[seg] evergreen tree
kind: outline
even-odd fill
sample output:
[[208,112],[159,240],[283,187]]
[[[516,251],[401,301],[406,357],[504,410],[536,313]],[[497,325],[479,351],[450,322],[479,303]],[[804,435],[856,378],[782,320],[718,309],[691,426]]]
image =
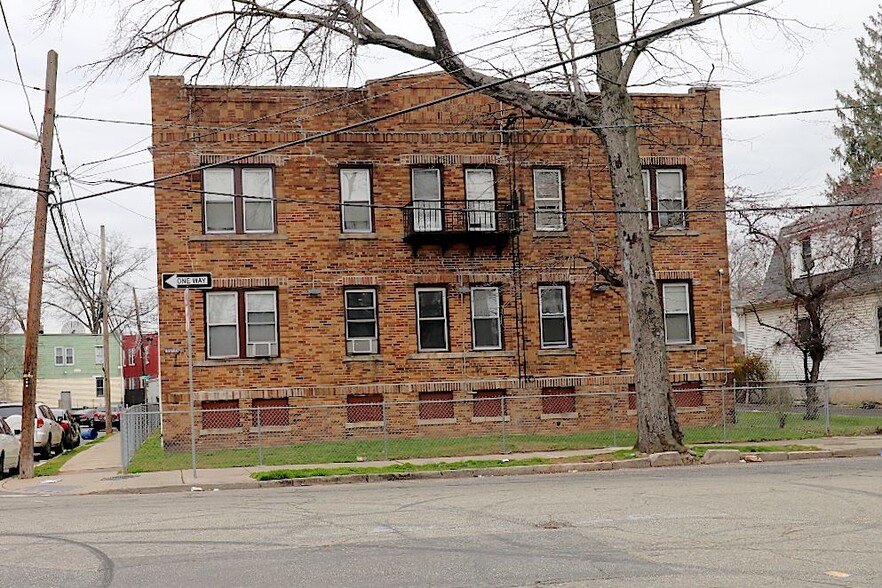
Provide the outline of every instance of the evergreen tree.
[[882,166],[882,6],[879,14],[868,17],[868,22],[864,24],[865,36],[857,39],[858,57],[856,61],[858,77],[854,85],[854,94],[848,94],[837,91],[836,96],[839,105],[837,112],[840,123],[834,130],[842,144],[833,150],[833,159],[840,162],[843,167],[841,175],[837,178],[830,178],[833,199],[844,199],[854,196],[857,188],[868,182],[876,168]]

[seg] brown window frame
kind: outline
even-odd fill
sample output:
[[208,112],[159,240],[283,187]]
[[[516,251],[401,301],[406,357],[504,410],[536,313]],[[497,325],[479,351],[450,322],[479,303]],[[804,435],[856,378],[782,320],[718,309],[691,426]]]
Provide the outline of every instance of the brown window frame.
[[[278,220],[277,201],[275,188],[276,180],[276,168],[271,165],[224,165],[205,168],[200,176],[202,192],[202,226],[203,234],[210,235],[249,235],[276,234],[278,230]],[[242,171],[248,169],[262,169],[269,170],[270,174],[271,204],[273,220],[271,230],[246,230],[244,224],[244,201],[242,183]],[[233,173],[233,185],[234,223],[234,229],[229,231],[208,230],[207,205],[205,186],[205,171],[228,169],[229,168]]]
[[[679,229],[684,231],[688,226],[688,220],[687,179],[686,166],[641,166],[641,173],[645,172],[649,179],[648,185],[645,177],[641,176],[645,185],[644,196],[649,196],[647,204],[650,210],[648,217],[649,230]],[[681,180],[682,198],[682,222],[677,224],[670,224],[660,225],[659,220],[659,212],[657,178],[658,172],[671,172],[674,171],[679,172]]]
[[[245,359],[255,359],[276,358],[281,356],[280,324],[281,320],[279,293],[278,287],[262,288],[215,289],[204,292],[203,301],[204,316],[203,321],[204,325],[205,359],[217,361]],[[247,331],[248,327],[246,305],[246,293],[269,293],[274,293],[275,301],[275,329],[276,333],[275,352],[265,356],[248,356]],[[210,329],[208,313],[208,300],[211,295],[235,293],[237,297],[237,328],[238,354],[234,356],[210,356]]]

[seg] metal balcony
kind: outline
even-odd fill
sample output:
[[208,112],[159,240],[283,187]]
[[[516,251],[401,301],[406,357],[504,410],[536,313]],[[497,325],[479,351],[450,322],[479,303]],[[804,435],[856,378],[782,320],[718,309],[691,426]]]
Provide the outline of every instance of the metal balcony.
[[414,256],[420,246],[431,244],[441,245],[442,254],[450,247],[457,244],[467,244],[472,254],[480,246],[493,246],[497,255],[501,254],[513,235],[517,232],[518,219],[516,211],[494,209],[495,203],[487,201],[487,208],[475,207],[484,203],[475,202],[467,204],[471,207],[457,208],[457,204],[446,203],[442,209],[437,202],[415,202],[411,201],[404,210],[404,241],[412,245]]

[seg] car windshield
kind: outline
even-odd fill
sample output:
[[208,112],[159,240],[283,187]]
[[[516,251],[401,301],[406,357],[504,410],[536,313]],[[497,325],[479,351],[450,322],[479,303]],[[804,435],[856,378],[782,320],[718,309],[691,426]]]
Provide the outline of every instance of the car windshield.
[[11,416],[21,415],[21,405],[12,405],[0,407],[0,418],[7,418]]

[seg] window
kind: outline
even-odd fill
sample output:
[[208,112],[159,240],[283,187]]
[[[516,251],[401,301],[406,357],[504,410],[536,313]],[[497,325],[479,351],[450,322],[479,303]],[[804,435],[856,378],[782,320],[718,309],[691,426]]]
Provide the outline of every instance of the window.
[[136,354],[136,350],[135,348],[131,348],[127,350],[128,366],[134,366],[135,364]]
[[417,304],[417,322],[418,348],[419,352],[438,351],[448,351],[448,335],[446,293],[446,288],[417,288],[416,292]]
[[103,346],[94,346],[95,364],[98,365],[104,365],[104,350]]
[[278,357],[277,320],[277,298],[276,291],[206,292],[207,354],[208,359],[250,357]]
[[345,334],[348,354],[378,354],[378,334],[376,292],[372,289],[360,289],[358,290],[346,290],[344,294],[345,316]]
[[690,292],[689,283],[683,283],[666,283],[662,285],[662,302],[664,317],[665,339],[667,344],[692,344],[692,330],[690,306]]
[[[681,408],[700,407],[704,405],[702,382],[698,381],[692,381],[672,385],[672,391],[676,408]],[[636,386],[629,383],[628,410],[634,411],[637,409],[636,392]]]
[[239,401],[235,400],[230,401],[203,401],[201,405],[202,429],[236,429],[240,427]]
[[287,427],[289,424],[289,406],[287,398],[274,398],[270,399],[254,399],[252,402],[252,428],[257,428],[259,423],[261,428],[268,427]]
[[474,350],[497,350],[502,348],[501,333],[501,317],[498,287],[476,287],[471,289],[471,305],[473,346]]
[[797,319],[797,341],[802,345],[808,345],[811,339],[812,331],[811,319],[808,317],[802,317]]
[[507,414],[507,408],[505,405],[505,398],[506,394],[505,390],[486,390],[476,392],[473,404],[473,416],[477,418],[500,418]]
[[685,203],[684,176],[683,170],[667,168],[651,168],[642,170],[643,177],[644,191],[647,207],[651,212],[649,216],[649,225],[650,229],[671,227],[676,228],[685,228]]
[[347,417],[347,423],[379,422],[383,422],[383,394],[368,394],[366,395],[347,395],[346,399]]
[[104,378],[101,376],[97,376],[95,379],[95,388],[97,397],[104,397]]
[[419,420],[451,419],[455,418],[454,409],[453,396],[453,392],[422,392],[418,394],[419,404]]
[[542,402],[542,414],[568,414],[576,412],[576,400],[574,388],[543,388],[541,396]]
[[809,273],[813,270],[815,265],[813,257],[811,238],[805,238],[800,243],[800,257],[802,265],[802,274],[805,275]]
[[564,348],[569,347],[569,333],[567,299],[567,291],[566,286],[539,286],[540,325],[541,348]]
[[540,231],[564,231],[563,199],[561,175],[561,171],[556,169],[533,169],[535,220],[535,230]]
[[74,365],[74,351],[73,347],[55,347],[55,366],[70,365]]
[[357,232],[368,233],[373,231],[371,201],[371,170],[367,168],[342,168],[340,172],[341,214],[342,228],[343,232]]
[[877,331],[877,348],[882,350],[882,307],[876,307]]
[[415,232],[440,232],[443,226],[442,215],[441,170],[436,168],[412,168],[411,173],[411,182],[413,214],[413,228]]
[[204,208],[205,233],[262,233],[273,232],[275,228],[273,193],[273,172],[271,168],[261,167],[217,167],[203,170]]
[[465,169],[465,190],[467,214],[467,231],[492,231],[496,229],[496,216],[495,175],[493,169]]

